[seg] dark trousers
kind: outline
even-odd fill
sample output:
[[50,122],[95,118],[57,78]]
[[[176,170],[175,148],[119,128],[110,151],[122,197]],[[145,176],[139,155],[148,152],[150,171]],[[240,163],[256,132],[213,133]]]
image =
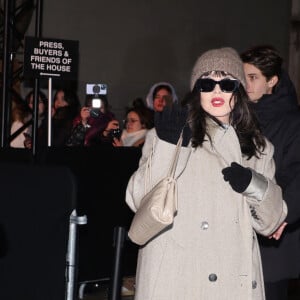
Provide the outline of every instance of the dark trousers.
[[265,282],[265,288],[266,300],[288,300],[288,287],[289,281],[287,280],[281,280],[283,281],[271,282]]

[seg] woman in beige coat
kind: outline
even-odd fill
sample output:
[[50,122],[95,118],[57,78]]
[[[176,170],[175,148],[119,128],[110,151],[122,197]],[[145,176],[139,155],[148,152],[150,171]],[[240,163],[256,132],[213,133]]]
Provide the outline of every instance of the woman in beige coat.
[[[207,51],[197,59],[191,75],[191,92],[187,115],[185,109],[179,110],[177,106],[156,115],[155,129],[148,132],[139,167],[130,179],[126,193],[126,202],[133,211],[137,210],[146,191],[145,186],[152,186],[165,176],[180,132],[186,122],[184,133],[184,141],[176,171],[178,186],[178,211],[172,226],[151,240],[139,250],[136,278],[136,300],[265,300],[261,263],[256,234],[271,236],[285,219],[287,210],[280,188],[275,182],[274,177],[273,146],[263,137],[256,126],[256,122],[248,106],[248,100],[245,90],[245,81],[242,62],[233,48],[221,48]],[[151,155],[151,171],[150,182],[145,185],[147,161]]]

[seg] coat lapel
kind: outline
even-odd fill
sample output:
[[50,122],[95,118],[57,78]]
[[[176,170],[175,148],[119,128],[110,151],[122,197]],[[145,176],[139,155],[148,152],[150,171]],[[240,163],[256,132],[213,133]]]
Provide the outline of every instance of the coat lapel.
[[221,127],[213,121],[208,121],[209,132],[211,136],[212,140],[212,144],[213,150],[219,154],[223,159],[225,163],[229,166],[232,162],[236,162],[242,165],[242,155],[238,138],[234,129],[231,125],[226,129]]

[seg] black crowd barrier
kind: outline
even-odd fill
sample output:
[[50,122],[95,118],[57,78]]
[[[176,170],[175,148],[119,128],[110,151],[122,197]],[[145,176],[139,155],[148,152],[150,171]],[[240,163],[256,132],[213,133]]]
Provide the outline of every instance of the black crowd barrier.
[[20,163],[6,163],[0,162],[0,278],[0,299],[11,300],[21,299],[28,300],[63,300],[65,288],[65,270],[68,235],[69,217],[75,206],[76,196],[76,185],[73,175],[67,167],[37,166]]
[[[78,226],[77,237],[78,245],[76,251],[78,264],[77,275],[77,282],[111,277],[114,257],[113,241],[114,227],[121,226],[128,230],[133,214],[125,203],[125,191],[130,176],[136,170],[141,154],[141,149],[132,147],[108,148],[104,147],[82,148],[57,148],[51,147],[41,153],[33,160],[30,152],[24,149],[0,149],[0,189],[1,193],[0,222],[0,227],[3,238],[0,247],[2,251],[0,263],[0,298],[2,299],[2,286],[5,281],[8,290],[14,290],[19,280],[24,282],[23,288],[30,290],[29,285],[39,285],[41,290],[46,290],[40,285],[40,280],[47,281],[47,274],[54,268],[61,276],[54,276],[54,280],[49,279],[47,284],[54,290],[47,295],[53,295],[58,286],[55,281],[59,281],[61,289],[65,270],[60,269],[65,267],[66,243],[67,234],[65,224],[74,206],[78,216],[87,215],[87,224]],[[136,266],[137,246],[128,241],[124,243],[122,263],[122,276],[134,275]],[[17,253],[11,253],[11,258],[16,257],[16,261],[10,260],[10,242],[6,240],[12,236],[16,243],[21,245]],[[75,205],[71,204],[65,191],[76,185]],[[63,299],[56,295],[52,297],[25,297],[23,291],[19,298],[26,299],[56,299]],[[49,240],[49,231],[58,233],[57,241]],[[58,220],[54,216],[60,212],[65,216]],[[11,267],[10,271],[2,268],[3,264]],[[57,231],[57,226],[64,228],[61,234]],[[64,172],[69,172],[73,177],[70,183],[70,176]],[[48,264],[43,266],[45,257]],[[34,274],[30,279],[27,274]],[[16,165],[21,171],[15,170]],[[59,252],[59,257],[54,253]],[[4,296],[3,299],[11,299]]]

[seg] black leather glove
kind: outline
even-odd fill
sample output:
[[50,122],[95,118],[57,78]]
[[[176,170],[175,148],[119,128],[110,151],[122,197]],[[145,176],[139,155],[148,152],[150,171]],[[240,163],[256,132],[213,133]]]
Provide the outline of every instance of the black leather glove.
[[187,118],[188,114],[187,107],[183,107],[176,103],[169,107],[165,107],[162,112],[155,112],[154,119],[154,125],[159,138],[163,140],[173,144],[177,144],[181,131],[184,127],[182,146],[187,146],[191,137],[191,132],[189,127],[186,123]]
[[227,167],[222,170],[222,172],[224,176],[224,180],[229,182],[233,190],[239,193],[243,193],[246,190],[250,183],[252,178],[252,173],[250,169],[246,168],[235,162],[232,162],[230,167]]

